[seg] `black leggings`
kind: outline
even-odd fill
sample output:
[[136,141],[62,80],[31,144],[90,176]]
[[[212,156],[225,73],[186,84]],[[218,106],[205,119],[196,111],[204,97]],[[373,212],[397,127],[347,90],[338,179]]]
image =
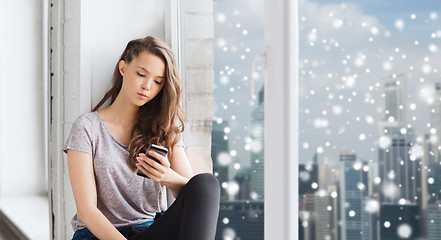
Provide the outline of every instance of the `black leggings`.
[[151,226],[146,229],[140,230],[132,229],[125,231],[120,231],[124,236],[131,240],[162,240],[172,240],[176,239],[183,240],[209,240],[215,238],[216,228],[219,211],[220,197],[220,188],[218,180],[211,174],[204,173],[197,175],[190,179],[188,183],[183,187],[175,201]]

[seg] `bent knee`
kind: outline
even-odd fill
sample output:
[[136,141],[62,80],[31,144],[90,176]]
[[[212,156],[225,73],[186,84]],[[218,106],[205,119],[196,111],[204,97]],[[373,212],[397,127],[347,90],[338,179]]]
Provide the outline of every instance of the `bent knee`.
[[189,188],[190,188],[199,192],[199,191],[204,192],[211,194],[219,195],[220,193],[220,189],[219,182],[216,177],[212,174],[208,173],[203,173],[195,175],[191,178],[187,184]]
[[214,187],[216,186],[219,187],[219,182],[215,176],[213,174],[209,173],[201,173],[194,176],[189,180],[188,184],[193,184],[195,183],[204,185],[208,185]]

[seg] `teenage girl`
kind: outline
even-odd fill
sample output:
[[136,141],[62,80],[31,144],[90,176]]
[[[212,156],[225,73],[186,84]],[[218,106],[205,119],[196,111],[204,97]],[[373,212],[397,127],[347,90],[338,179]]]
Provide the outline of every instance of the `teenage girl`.
[[[91,112],[80,116],[74,122],[69,136],[63,149],[67,156],[71,183],[77,209],[77,213],[72,220],[72,226],[75,233],[72,239],[162,239],[171,240],[175,239],[202,240],[214,239],[219,209],[219,181],[211,174],[201,174],[194,176],[185,152],[181,138],[184,127],[184,113],[180,105],[181,84],[175,60],[171,49],[163,42],[157,38],[149,36],[145,38],[133,40],[128,43],[114,70],[113,85]],[[166,156],[150,151],[148,156],[144,153],[150,144],[161,145],[169,150]],[[167,210],[165,188],[169,189],[176,200]],[[110,98],[110,106],[99,109]],[[149,178],[135,174],[138,169]]]

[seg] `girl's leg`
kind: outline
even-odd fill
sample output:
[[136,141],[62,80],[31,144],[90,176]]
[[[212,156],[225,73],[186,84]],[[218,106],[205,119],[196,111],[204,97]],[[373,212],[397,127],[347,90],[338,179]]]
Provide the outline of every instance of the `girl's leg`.
[[148,228],[138,235],[131,239],[135,240],[146,239],[159,239],[202,240],[215,239],[216,228],[219,211],[220,195],[220,189],[218,180],[211,174],[204,173],[194,176],[182,189],[176,200],[164,214]]

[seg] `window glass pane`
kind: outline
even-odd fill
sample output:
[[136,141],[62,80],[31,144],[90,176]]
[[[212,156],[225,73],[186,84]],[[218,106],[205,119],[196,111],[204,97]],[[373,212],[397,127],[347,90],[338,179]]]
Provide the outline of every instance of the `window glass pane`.
[[369,1],[303,0],[300,9],[300,56],[299,63],[300,95],[299,121],[300,125],[299,206],[299,239],[441,239],[441,161],[439,149],[441,138],[441,1],[392,1],[374,0]]
[[214,100],[214,116],[212,138],[212,156],[214,168],[214,173],[219,179],[221,186],[221,202],[216,239],[263,239],[264,213],[264,194],[263,169],[264,163],[263,154],[263,63],[255,62],[254,72],[256,97],[252,97],[250,91],[250,63],[252,56],[258,55],[263,52],[263,0],[253,1],[214,0],[213,16],[214,20],[214,65],[215,83],[213,96]]

